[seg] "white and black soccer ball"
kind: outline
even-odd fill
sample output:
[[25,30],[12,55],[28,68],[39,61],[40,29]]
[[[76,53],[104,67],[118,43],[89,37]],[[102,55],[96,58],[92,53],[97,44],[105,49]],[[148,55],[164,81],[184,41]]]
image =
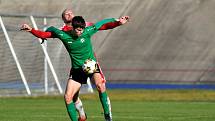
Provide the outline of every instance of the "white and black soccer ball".
[[95,61],[91,59],[87,59],[84,63],[82,67],[83,71],[87,74],[91,74],[95,72],[96,70],[96,62]]

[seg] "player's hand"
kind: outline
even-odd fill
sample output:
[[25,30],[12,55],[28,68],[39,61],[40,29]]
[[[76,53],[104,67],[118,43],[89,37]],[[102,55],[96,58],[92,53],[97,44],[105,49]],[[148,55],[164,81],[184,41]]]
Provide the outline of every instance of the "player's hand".
[[129,16],[123,16],[119,18],[119,21],[121,25],[122,25],[128,22],[130,18]]
[[20,29],[21,30],[28,31],[28,32],[32,30],[32,26],[31,28],[28,24],[23,24]]

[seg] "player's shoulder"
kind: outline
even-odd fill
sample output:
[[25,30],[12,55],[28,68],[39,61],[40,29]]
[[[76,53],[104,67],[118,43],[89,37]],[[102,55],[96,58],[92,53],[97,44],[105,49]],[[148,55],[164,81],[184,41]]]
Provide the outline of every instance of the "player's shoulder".
[[51,27],[48,27],[46,31],[54,31],[59,30],[59,29],[53,26],[49,26]]
[[74,28],[72,26],[64,25],[61,27],[60,26],[60,30],[65,31],[70,31]]
[[84,22],[86,23],[86,27],[94,25],[94,23],[90,22]]

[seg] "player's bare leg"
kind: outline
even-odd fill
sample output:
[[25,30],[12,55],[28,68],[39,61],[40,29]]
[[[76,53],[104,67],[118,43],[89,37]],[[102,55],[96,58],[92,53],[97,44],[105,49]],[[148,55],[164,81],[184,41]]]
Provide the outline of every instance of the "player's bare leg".
[[78,121],[77,119],[76,112],[75,103],[73,103],[77,100],[79,92],[81,85],[81,84],[71,79],[69,79],[67,83],[66,91],[64,97],[67,109],[67,111],[71,120],[72,121]]
[[103,79],[101,74],[99,73],[94,73],[93,77],[98,91],[99,93],[100,102],[101,102],[104,112],[105,120],[108,121],[112,121],[112,117],[111,108],[110,101],[106,92],[105,80]]

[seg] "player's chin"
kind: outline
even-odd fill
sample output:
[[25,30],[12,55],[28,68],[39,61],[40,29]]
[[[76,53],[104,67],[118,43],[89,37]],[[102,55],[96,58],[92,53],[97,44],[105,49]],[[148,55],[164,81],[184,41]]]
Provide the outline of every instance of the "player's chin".
[[82,36],[80,35],[82,34],[77,34],[78,37]]
[[66,20],[63,22],[67,23],[71,23],[73,21],[71,20]]
[[76,37],[80,37],[82,33],[80,32],[76,32],[75,35]]

